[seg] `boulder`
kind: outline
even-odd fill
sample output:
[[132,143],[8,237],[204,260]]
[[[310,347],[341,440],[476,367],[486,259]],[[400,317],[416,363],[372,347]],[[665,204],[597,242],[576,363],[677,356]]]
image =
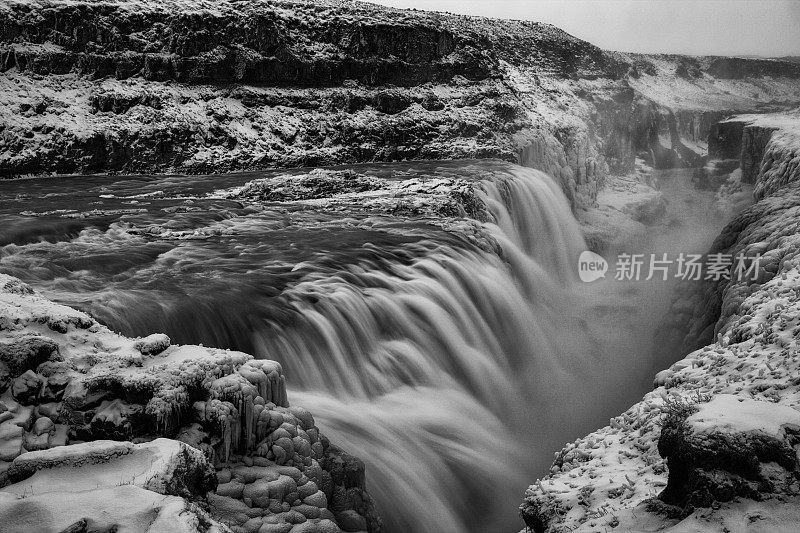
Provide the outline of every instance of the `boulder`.
[[169,337],[164,334],[152,334],[138,340],[134,343],[134,347],[143,355],[156,355],[169,348],[171,342]]
[[683,420],[673,420],[663,428],[658,445],[659,453],[666,458],[669,471],[668,484],[659,497],[665,503],[684,508],[709,506],[716,502],[727,502],[738,496],[759,499],[763,493],[800,495],[798,479],[800,464],[795,448],[800,442],[800,412],[790,407],[721,393],[707,403],[699,405],[698,411]]
[[49,338],[36,335],[26,335],[4,342],[0,342],[0,360],[8,369],[13,378],[28,370],[34,369],[40,364],[49,360],[61,360],[58,344]]
[[142,405],[128,404],[119,399],[110,401],[106,400],[101,403],[90,423],[92,434],[98,438],[108,438],[124,440],[132,437],[134,427],[137,422],[137,418],[141,417],[143,409]]
[[396,114],[408,108],[411,104],[410,99],[400,91],[392,89],[387,89],[378,92],[373,98],[373,106],[379,111],[386,114]]

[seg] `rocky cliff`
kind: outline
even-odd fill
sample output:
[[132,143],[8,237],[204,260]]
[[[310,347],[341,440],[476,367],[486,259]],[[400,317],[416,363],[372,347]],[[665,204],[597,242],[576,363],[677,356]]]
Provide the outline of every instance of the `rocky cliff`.
[[382,527],[366,488],[363,463],[333,445],[319,431],[310,412],[288,403],[281,365],[238,352],[193,346],[173,346],[166,335],[158,334],[132,340],[113,333],[87,315],[46,300],[17,279],[0,275],[0,509],[5,531],[80,531],[132,527],[138,531],[299,531],[325,533],[339,531],[378,531]]
[[127,2],[110,0],[63,1],[15,0],[0,5],[0,94],[0,176],[51,173],[120,172],[169,172],[202,173],[255,168],[412,159],[500,158],[539,168],[559,178],[574,207],[591,206],[607,172],[629,172],[638,153],[655,166],[699,165],[708,128],[723,115],[785,105],[800,94],[796,63],[614,54],[605,52],[550,25],[390,9],[360,2],[284,0],[225,1],[185,0]]

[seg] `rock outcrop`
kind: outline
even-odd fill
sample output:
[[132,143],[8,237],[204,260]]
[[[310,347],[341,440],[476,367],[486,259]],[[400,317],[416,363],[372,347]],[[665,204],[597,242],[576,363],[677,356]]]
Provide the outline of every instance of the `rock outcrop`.
[[[133,340],[116,335],[85,314],[44,299],[15,278],[0,275],[0,367],[6,377],[0,390],[0,507],[11,527],[22,531],[45,509],[52,509],[53,520],[41,522],[38,531],[60,531],[79,522],[105,520],[137,524],[156,509],[162,528],[173,530],[294,531],[378,531],[381,525],[366,487],[363,463],[331,444],[316,428],[312,414],[299,407],[289,406],[281,366],[274,361],[256,360],[244,353],[193,346],[172,346],[168,337],[159,334]],[[97,494],[67,510],[63,499],[52,498],[52,493],[69,492],[82,484]],[[136,501],[129,510],[99,517],[104,504],[119,496]],[[155,506],[152,492],[173,497]]]
[[659,496],[660,501],[691,511],[694,507],[709,507],[715,502],[727,502],[736,497],[760,499],[763,494],[778,494],[797,495],[800,490],[797,474],[800,470],[795,448],[800,442],[800,411],[790,407],[720,393],[710,401],[698,405],[695,412],[686,418],[674,417],[664,424],[658,444],[659,452],[666,459],[669,471],[668,484]]

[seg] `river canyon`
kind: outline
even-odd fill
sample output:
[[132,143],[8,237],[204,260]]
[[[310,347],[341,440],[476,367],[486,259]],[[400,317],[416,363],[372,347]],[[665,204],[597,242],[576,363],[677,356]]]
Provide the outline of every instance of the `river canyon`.
[[[326,532],[331,531],[598,531],[619,526],[646,531],[691,525],[696,509],[717,505],[709,529],[751,510],[718,511],[727,494],[756,501],[796,497],[793,460],[774,460],[790,474],[763,473],[778,452],[795,445],[791,432],[771,434],[751,471],[729,473],[714,458],[703,464],[682,426],[737,394],[760,404],[794,407],[794,338],[767,331],[776,322],[788,331],[798,301],[768,284],[794,284],[796,245],[800,66],[789,61],[608,53],[548,25],[395,10],[353,1],[142,2],[138,11],[124,2],[36,2],[3,4],[0,157],[0,247],[1,317],[0,518],[15,531],[110,531],[122,522],[136,531]],[[746,252],[767,258],[750,284],[739,280],[617,279],[620,254],[667,255]],[[133,510],[124,519],[49,501],[68,490],[59,482],[91,467],[87,497],[100,511],[127,497]],[[578,258],[588,250],[608,263],[604,279],[581,281]],[[683,471],[711,471],[726,488],[708,488]],[[791,531],[796,517],[778,510],[773,530]],[[138,456],[157,457],[129,480],[116,472],[133,472]],[[678,422],[667,416],[678,401],[687,403]],[[745,349],[757,368],[745,368]]]

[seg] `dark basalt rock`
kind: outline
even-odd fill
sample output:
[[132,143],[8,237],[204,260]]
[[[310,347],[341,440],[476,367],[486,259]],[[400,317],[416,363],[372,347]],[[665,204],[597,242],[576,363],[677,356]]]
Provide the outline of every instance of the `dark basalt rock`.
[[346,531],[355,531],[354,527],[364,521],[368,532],[372,533],[380,530],[382,522],[375,510],[371,496],[366,492],[365,473],[365,466],[361,460],[328,443],[325,457],[320,461],[320,465],[330,476],[331,482],[330,486],[323,489],[330,503],[329,507],[334,513],[340,526]]
[[[744,127],[742,135],[741,156],[742,182],[747,183],[755,183],[769,142],[773,133],[776,128],[764,127],[753,125],[748,125]],[[765,196],[763,191],[755,191],[756,199]]]
[[375,95],[372,102],[375,108],[382,113],[391,114],[396,114],[408,108],[411,104],[411,100],[397,90],[388,89],[379,92]]
[[[493,58],[481,54],[479,42],[456,34],[443,24],[416,24],[405,20],[352,18],[352,13],[368,9],[345,9],[340,4],[318,5],[314,3],[274,1],[238,4],[220,3],[216,9],[196,12],[190,8],[166,9],[156,2],[133,10],[112,3],[27,5],[15,4],[0,25],[1,47],[0,64],[4,70],[15,68],[46,75],[73,72],[94,78],[113,77],[120,79],[136,76],[149,80],[173,80],[187,83],[210,82],[232,82],[311,85],[333,85],[348,79],[359,79],[371,84],[394,83],[405,84],[447,79],[457,74],[473,79],[485,79],[493,68]],[[287,7],[294,11],[293,16],[286,16]]]
[[745,121],[728,120],[719,122],[713,125],[710,130],[708,137],[709,150],[709,157],[713,159],[739,159],[742,147],[742,138]]
[[754,77],[769,76],[800,77],[800,64],[792,64],[791,62],[762,59],[757,59],[730,57],[719,57],[713,59],[708,68],[709,73],[719,78],[740,79],[747,77]]

